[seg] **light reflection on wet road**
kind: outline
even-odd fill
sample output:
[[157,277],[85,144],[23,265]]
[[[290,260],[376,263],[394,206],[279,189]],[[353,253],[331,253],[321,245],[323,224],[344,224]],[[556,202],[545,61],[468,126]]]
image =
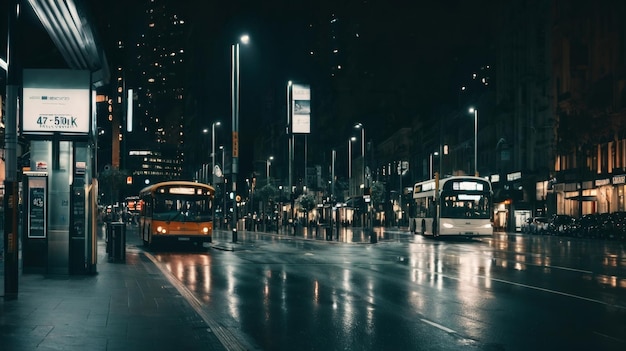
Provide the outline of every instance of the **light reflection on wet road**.
[[159,262],[198,298],[215,321],[229,328],[236,329],[251,344],[262,350],[448,350],[469,349],[486,350],[571,349],[626,350],[626,253],[624,243],[554,237],[496,234],[492,237],[471,240],[461,239],[434,240],[396,230],[378,234],[381,239],[377,244],[361,243],[344,243],[296,239],[292,237],[239,232],[239,243],[231,244],[229,232],[216,233],[215,247],[205,252],[158,250],[152,252]]

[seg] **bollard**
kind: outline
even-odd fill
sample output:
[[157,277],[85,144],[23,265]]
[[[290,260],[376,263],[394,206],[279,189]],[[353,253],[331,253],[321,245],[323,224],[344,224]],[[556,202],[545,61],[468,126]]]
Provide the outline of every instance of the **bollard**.
[[235,226],[232,230],[232,242],[235,243],[237,242],[237,229]]

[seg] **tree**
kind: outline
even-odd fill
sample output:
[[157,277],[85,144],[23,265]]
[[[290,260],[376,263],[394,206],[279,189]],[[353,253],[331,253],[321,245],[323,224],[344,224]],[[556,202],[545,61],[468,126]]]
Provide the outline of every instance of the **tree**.
[[379,181],[375,181],[372,185],[371,190],[371,199],[372,203],[375,207],[376,208],[384,202],[385,187],[383,183]]
[[385,198],[385,187],[383,183],[379,181],[374,181],[371,187],[371,202],[374,209],[374,213],[384,204]]
[[278,189],[272,184],[267,184],[255,191],[255,196],[258,201],[262,201],[264,205],[264,209],[266,208],[265,206],[269,203],[275,200],[279,194],[278,193]]
[[304,210],[305,214],[305,218],[308,220],[308,213],[315,208],[317,204],[316,200],[314,196],[309,194],[305,194],[300,197],[298,201],[303,212]]

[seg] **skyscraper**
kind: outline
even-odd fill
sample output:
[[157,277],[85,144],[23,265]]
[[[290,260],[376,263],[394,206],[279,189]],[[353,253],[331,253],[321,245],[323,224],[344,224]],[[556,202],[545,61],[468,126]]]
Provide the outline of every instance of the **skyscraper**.
[[[189,27],[182,9],[175,1],[163,0],[146,0],[140,3],[119,7],[119,17],[109,20],[116,25],[107,26],[114,32],[105,33],[113,51],[111,69],[113,75],[109,98],[109,113],[107,118],[110,125],[112,146],[111,165],[126,170],[133,180],[133,189],[137,190],[146,184],[164,180],[180,178],[184,161],[183,145],[184,141],[183,121],[185,117],[186,71],[186,45]],[[132,114],[128,111],[129,99],[132,99]],[[108,129],[105,122],[102,126],[104,136]],[[132,96],[127,95],[132,88]]]

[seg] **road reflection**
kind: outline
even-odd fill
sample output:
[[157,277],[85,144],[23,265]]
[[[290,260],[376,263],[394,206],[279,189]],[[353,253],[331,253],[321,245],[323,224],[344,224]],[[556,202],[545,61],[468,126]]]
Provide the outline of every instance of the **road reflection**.
[[[312,243],[258,233],[240,235],[242,242],[234,251],[209,250],[205,252],[158,252],[153,254],[173,276],[192,291],[212,311],[223,310],[226,317],[265,349],[356,349],[363,348],[427,349],[424,339],[416,336],[437,327],[445,337],[453,336],[458,345],[483,339],[495,327],[510,331],[504,322],[511,321],[510,315],[520,316],[522,322],[557,300],[556,310],[561,311],[575,302],[587,308],[600,304],[614,308],[623,305],[623,298],[617,297],[626,287],[624,252],[619,245],[583,242],[563,238],[505,234],[479,239],[431,239],[420,236],[377,233],[380,238],[398,236],[401,240],[362,245]],[[541,326],[553,328],[546,321]],[[607,287],[598,293],[597,286]]]

